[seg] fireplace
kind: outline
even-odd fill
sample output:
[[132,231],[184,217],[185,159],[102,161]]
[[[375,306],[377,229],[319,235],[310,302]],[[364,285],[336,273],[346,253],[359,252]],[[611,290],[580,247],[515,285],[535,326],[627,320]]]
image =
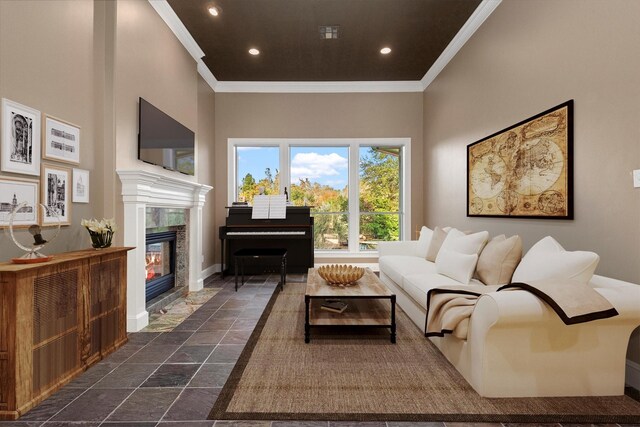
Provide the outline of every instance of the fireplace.
[[146,208],[150,207],[176,209],[184,209],[188,218],[188,225],[184,230],[184,248],[181,249],[179,236],[176,245],[177,258],[176,287],[185,287],[185,291],[197,291],[203,288],[204,277],[202,264],[203,248],[203,208],[205,201],[205,195],[212,187],[166,173],[140,170],[120,170],[116,171],[122,183],[122,200],[124,205],[122,233],[124,246],[134,247],[127,256],[127,332],[136,332],[148,325],[149,317],[146,304],[146,262],[145,257],[146,233],[150,231],[147,222]]
[[176,231],[166,231],[162,232],[151,233],[146,235],[145,258],[145,297],[147,303],[157,296],[172,289],[176,283]]

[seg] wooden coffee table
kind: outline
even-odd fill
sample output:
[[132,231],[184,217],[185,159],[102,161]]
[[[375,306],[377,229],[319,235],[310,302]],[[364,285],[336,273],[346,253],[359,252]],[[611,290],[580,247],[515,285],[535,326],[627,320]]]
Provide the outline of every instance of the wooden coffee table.
[[[390,328],[390,339],[392,343],[396,343],[396,330],[395,311],[396,295],[389,290],[369,268],[365,269],[365,274],[356,284],[348,287],[336,287],[328,285],[325,280],[321,278],[315,268],[309,268],[305,296],[305,342],[310,343],[310,329],[316,327],[363,327]],[[342,300],[349,305],[343,313],[337,313],[324,310],[320,308],[326,298]]]

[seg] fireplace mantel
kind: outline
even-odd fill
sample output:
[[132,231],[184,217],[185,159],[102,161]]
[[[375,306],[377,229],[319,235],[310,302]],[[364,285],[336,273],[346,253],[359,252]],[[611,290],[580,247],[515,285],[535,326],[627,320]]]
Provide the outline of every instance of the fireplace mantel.
[[189,209],[189,271],[188,275],[189,291],[196,291],[203,288],[202,267],[203,254],[202,223],[202,211],[206,195],[213,187],[179,178],[147,171],[133,170],[116,170],[122,184],[122,194],[124,206],[124,223],[122,233],[124,237],[124,245],[135,247],[128,255],[127,268],[127,331],[132,332],[139,331],[148,324],[149,318],[145,302],[145,253],[146,207],[177,208]]

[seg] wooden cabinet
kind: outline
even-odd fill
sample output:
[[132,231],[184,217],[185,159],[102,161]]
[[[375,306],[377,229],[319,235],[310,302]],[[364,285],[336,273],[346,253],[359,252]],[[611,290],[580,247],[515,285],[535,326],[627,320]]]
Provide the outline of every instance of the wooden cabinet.
[[85,250],[56,255],[52,261],[36,264],[22,264],[0,263],[0,420],[16,419],[87,368],[118,348],[127,341],[126,326],[126,265],[128,248],[108,248],[99,250]]

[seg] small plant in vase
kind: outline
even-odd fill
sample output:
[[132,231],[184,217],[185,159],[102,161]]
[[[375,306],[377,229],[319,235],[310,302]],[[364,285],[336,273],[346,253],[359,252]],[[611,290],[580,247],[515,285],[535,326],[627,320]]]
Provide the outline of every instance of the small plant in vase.
[[114,219],[102,219],[100,222],[94,219],[88,220],[83,219],[80,224],[85,227],[89,233],[91,240],[92,246],[97,249],[102,248],[107,248],[111,246],[113,236],[117,229]]

